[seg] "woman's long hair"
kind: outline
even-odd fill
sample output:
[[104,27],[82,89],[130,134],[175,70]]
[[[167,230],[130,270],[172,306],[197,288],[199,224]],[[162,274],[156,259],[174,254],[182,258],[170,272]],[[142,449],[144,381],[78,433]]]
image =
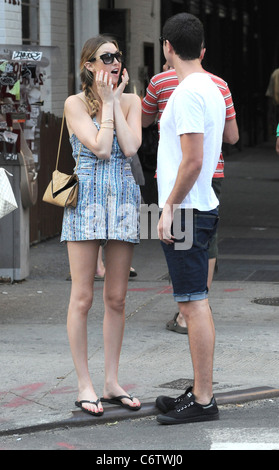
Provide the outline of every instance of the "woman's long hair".
[[95,116],[101,106],[98,100],[98,95],[96,95],[96,91],[94,85],[94,74],[85,67],[85,63],[91,60],[95,55],[97,51],[103,44],[108,43],[113,43],[118,49],[118,45],[116,41],[112,38],[108,36],[101,35],[94,37],[87,40],[84,45],[81,53],[80,66],[80,75],[83,92],[84,91],[86,100],[88,104],[91,116]]

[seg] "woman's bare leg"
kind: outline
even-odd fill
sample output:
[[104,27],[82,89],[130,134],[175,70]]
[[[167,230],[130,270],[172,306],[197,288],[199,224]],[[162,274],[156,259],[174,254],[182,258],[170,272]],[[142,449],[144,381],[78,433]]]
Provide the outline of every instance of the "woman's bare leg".
[[[109,241],[105,249],[106,276],[105,277],[104,294],[105,312],[103,328],[104,338],[105,362],[105,374],[104,397],[109,398],[115,396],[128,395],[118,383],[118,369],[125,324],[125,303],[130,269],[133,253],[133,245],[127,242],[113,241]],[[132,407],[140,404],[136,397],[132,402],[123,398],[122,402]]]
[[105,267],[103,261],[103,250],[101,246],[100,246],[98,254],[97,265],[96,271],[96,275],[103,277],[104,277],[105,273]]
[[[94,401],[98,400],[89,375],[88,364],[87,339],[87,317],[93,301],[93,293],[94,277],[96,268],[99,249],[99,241],[91,241],[67,242],[72,283],[72,287],[68,312],[67,327],[70,346],[78,380],[78,401],[85,400]],[[83,407],[91,411],[97,412],[96,405],[84,404]],[[98,404],[99,411],[102,411],[102,405]]]

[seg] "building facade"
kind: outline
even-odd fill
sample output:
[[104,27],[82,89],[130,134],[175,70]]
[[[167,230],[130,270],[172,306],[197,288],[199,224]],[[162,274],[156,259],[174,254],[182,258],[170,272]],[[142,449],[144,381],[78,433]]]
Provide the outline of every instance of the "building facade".
[[[47,47],[54,47],[59,49],[59,64],[55,63],[55,72],[54,77],[48,76],[47,91],[44,95],[44,102],[43,111],[53,113],[58,116],[62,116],[63,104],[68,95],[79,91],[79,62],[80,54],[83,44],[88,38],[104,32],[115,35],[125,53],[125,64],[130,74],[130,90],[143,96],[148,78],[148,71],[154,73],[160,71],[160,47],[158,39],[160,35],[160,0],[118,0],[112,1],[102,0],[0,0],[0,45],[24,45],[32,50],[32,45]],[[50,59],[57,61],[55,57]]]
[[153,74],[160,72],[163,62],[162,52],[158,41],[162,25],[169,16],[184,11],[188,11],[199,16],[205,25],[207,50],[204,64],[210,71],[219,75],[228,81],[234,95],[245,143],[254,145],[259,138],[266,139],[265,93],[271,73],[279,66],[279,30],[277,23],[279,12],[279,3],[266,0],[100,0],[0,0],[0,44],[34,45],[57,48],[60,57],[53,57],[55,70],[48,78],[44,93],[44,111],[61,116],[65,99],[69,94],[76,93],[79,89],[79,63],[80,51],[86,39],[99,33],[110,33],[116,37],[125,54],[125,64],[130,74],[130,90],[142,96],[145,92],[148,81]]
[[[116,38],[125,58],[125,64],[130,76],[128,91],[144,96],[146,87],[151,77],[162,70],[164,60],[159,42],[162,26],[168,17],[183,11],[193,13],[201,19],[205,27],[206,43],[205,68],[226,80],[233,94],[240,134],[239,149],[244,145],[254,145],[274,138],[276,122],[279,118],[278,105],[271,96],[267,99],[266,92],[272,72],[279,67],[279,3],[266,0],[0,0],[0,99],[13,87],[8,80],[17,80],[16,84],[20,83],[19,101],[24,105],[24,100],[35,103],[43,117],[37,130],[24,129],[30,138],[30,146],[36,158],[39,169],[39,193],[38,202],[31,212],[31,221],[36,227],[31,232],[31,242],[55,234],[62,216],[57,217],[57,211],[41,203],[42,193],[53,169],[53,162],[65,98],[80,90],[79,71],[79,60],[82,47],[87,39],[100,33],[109,33]],[[54,228],[46,228],[45,222],[50,210],[52,220],[59,219]],[[27,50],[34,54],[26,69],[24,59]],[[67,141],[68,137],[65,132],[65,153],[71,153]],[[12,66],[5,66],[12,57],[19,57],[18,62],[12,62]],[[45,142],[52,143],[54,147],[46,149]],[[32,135],[39,143],[32,141]]]

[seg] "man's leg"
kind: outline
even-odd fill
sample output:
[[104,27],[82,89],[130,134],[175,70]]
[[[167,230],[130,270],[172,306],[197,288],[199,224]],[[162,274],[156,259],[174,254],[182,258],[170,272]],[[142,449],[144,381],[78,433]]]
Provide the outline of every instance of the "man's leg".
[[[214,275],[217,264],[218,252],[218,236],[217,231],[209,242],[208,255],[208,273],[207,284],[208,290],[210,290]],[[188,334],[186,323],[184,318],[182,314],[179,310],[178,314],[175,314],[174,318],[167,322],[166,328],[172,331],[184,334]],[[212,178],[212,186],[216,196],[220,202],[221,188],[223,178]],[[179,304],[177,308],[179,309]]]
[[216,230],[218,219],[217,210],[206,212],[201,212],[194,210],[193,244],[189,250],[178,250],[179,247],[166,245],[162,243],[173,285],[174,299],[178,303],[188,328],[189,343],[194,373],[194,383],[193,392],[190,387],[181,396],[174,398],[163,396],[157,397],[156,405],[165,415],[157,415],[157,421],[163,424],[176,424],[197,421],[214,420],[219,418],[218,408],[212,392],[213,366],[213,360],[215,340],[215,331],[211,311],[208,302],[208,290],[207,286],[208,278],[208,242]]
[[205,404],[209,403],[213,395],[212,388],[213,362],[215,339],[215,330],[211,311],[207,299],[195,301],[183,302],[179,302],[180,311],[185,319],[187,325],[188,331],[189,344],[194,372],[194,381],[193,392],[198,403]]

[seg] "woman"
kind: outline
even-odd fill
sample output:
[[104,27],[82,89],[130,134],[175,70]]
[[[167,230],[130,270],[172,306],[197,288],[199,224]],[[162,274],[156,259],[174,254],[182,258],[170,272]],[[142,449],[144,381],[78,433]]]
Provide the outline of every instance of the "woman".
[[[130,397],[118,383],[118,368],[125,321],[125,300],[134,244],[139,242],[139,217],[140,191],[133,178],[130,167],[129,158],[135,155],[141,143],[141,107],[140,98],[134,94],[123,94],[128,81],[127,69],[123,70],[119,86],[118,82],[121,74],[122,56],[115,41],[109,37],[99,36],[86,41],[82,51],[80,65],[82,92],[69,97],[65,103],[65,114],[74,157],[76,161],[80,150],[80,156],[77,167],[77,173],[79,177],[79,191],[77,208],[65,208],[61,240],[67,243],[72,283],[72,287],[68,313],[67,327],[71,350],[78,378],[78,397],[76,403],[83,411],[97,416],[103,413],[102,401],[116,403],[132,410],[138,410],[141,406],[138,399]],[[105,309],[103,328],[105,359],[105,382],[102,400],[98,399],[89,375],[87,351],[87,316],[93,300],[93,287],[99,249],[100,245],[105,245],[106,269],[103,294]]]

